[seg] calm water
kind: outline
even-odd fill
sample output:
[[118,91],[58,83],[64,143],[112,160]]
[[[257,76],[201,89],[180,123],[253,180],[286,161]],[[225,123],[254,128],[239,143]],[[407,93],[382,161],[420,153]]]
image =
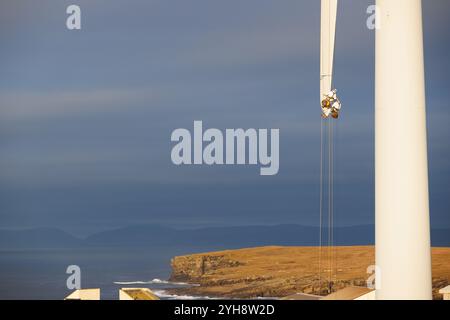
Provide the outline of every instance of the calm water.
[[66,269],[68,265],[78,265],[81,269],[81,288],[101,288],[101,299],[118,299],[118,289],[122,287],[147,287],[158,291],[173,285],[168,284],[155,283],[135,284],[115,284],[114,282],[150,281],[154,279],[168,279],[171,271],[170,266],[170,260],[172,256],[197,252],[208,251],[208,248],[172,248],[141,248],[137,249],[123,248],[101,248],[30,250],[22,250],[0,251],[0,299],[62,299],[71,292],[66,287],[66,280],[68,276]]

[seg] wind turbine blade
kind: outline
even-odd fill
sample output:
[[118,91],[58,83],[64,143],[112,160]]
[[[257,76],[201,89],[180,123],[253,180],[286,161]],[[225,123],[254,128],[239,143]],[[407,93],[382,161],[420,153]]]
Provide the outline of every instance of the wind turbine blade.
[[338,0],[321,0],[321,37],[320,60],[320,88],[321,100],[323,99],[323,95],[327,94],[332,88],[333,64],[334,55],[335,39],[336,26],[337,10]]

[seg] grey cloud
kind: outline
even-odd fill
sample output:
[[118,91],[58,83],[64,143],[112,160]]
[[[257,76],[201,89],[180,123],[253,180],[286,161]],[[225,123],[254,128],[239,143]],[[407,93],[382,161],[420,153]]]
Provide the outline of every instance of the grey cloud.
[[[1,226],[56,224],[65,228],[83,228],[83,224],[119,226],[135,222],[193,224],[201,223],[242,224],[257,220],[266,223],[292,222],[310,224],[317,223],[319,152],[318,74],[319,70],[319,0],[286,0],[222,1],[199,0],[157,1],[79,0],[83,16],[83,30],[75,34],[64,29],[65,7],[72,1],[29,1],[19,0],[0,3],[0,75],[0,170]],[[374,1],[342,0],[339,13],[335,79],[344,107],[336,132],[336,207],[339,211],[337,224],[371,223],[373,219],[373,110],[374,34],[365,27],[365,8]],[[257,167],[174,167],[170,161],[170,132],[178,127],[191,128],[194,120],[203,120],[206,127],[221,128],[280,128],[280,174],[269,179],[260,178]],[[424,14],[428,94],[431,204],[434,223],[447,224],[448,196],[448,120],[448,43],[448,0],[424,1]]]

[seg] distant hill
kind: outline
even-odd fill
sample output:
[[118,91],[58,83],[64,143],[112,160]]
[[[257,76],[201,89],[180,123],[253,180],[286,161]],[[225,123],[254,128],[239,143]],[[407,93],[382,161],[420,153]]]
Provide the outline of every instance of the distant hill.
[[[180,230],[155,226],[151,226],[140,226],[130,227],[98,233],[88,237],[85,241],[87,245],[102,246],[108,245],[117,246],[125,246],[174,245],[181,244],[191,246],[201,246],[212,245],[218,247],[230,247],[278,245],[314,246],[319,244],[319,228],[297,225],[253,226],[223,227],[213,227],[190,230]],[[358,226],[356,227],[350,227],[340,228],[335,231],[336,233],[337,244],[341,245],[364,244],[372,244],[374,235],[373,226]],[[324,235],[327,232],[325,228]]]
[[[91,245],[138,246],[161,245],[175,245],[179,244],[197,246],[215,245],[217,247],[247,247],[273,245],[296,246],[315,246],[319,244],[319,228],[314,226],[287,225],[259,226],[213,227],[188,230],[183,230],[154,226],[134,226],[94,234],[86,239],[86,244]],[[335,228],[334,235],[336,245],[374,245],[374,225],[360,225]],[[432,229],[432,246],[450,246],[450,229]],[[323,228],[323,245],[326,245],[326,235],[329,229]]]
[[144,225],[140,226],[133,226],[100,232],[87,237],[84,242],[85,245],[94,246],[158,246],[176,243],[180,238],[179,233],[185,231],[178,231],[178,230],[162,226],[154,225]]
[[83,241],[61,230],[53,228],[33,228],[35,229],[19,230],[0,230],[0,249],[36,248],[67,248],[81,246]]
[[[140,225],[127,227],[96,233],[84,239],[77,238],[61,230],[50,228],[45,228],[22,230],[0,230],[0,249],[29,248],[51,248],[94,247],[141,247],[184,246],[216,248],[233,248],[275,245],[284,246],[317,246],[319,242],[319,229],[315,227],[296,225],[255,226],[223,227],[214,227],[194,229],[177,229],[155,225]],[[335,245],[374,245],[374,225],[361,225],[357,226],[335,228]],[[432,246],[450,246],[450,229],[432,229]],[[323,245],[327,245],[325,236],[329,230],[323,228]]]

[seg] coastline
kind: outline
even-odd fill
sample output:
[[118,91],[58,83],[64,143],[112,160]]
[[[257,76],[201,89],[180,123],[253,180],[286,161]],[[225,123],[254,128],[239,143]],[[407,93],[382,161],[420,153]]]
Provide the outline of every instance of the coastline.
[[[172,288],[165,290],[169,295],[240,299],[271,298],[281,298],[298,293],[326,295],[330,287],[333,292],[349,286],[365,287],[367,283],[367,267],[374,264],[374,246],[350,246],[330,248],[322,248],[322,275],[318,277],[319,256],[317,247],[290,247],[268,246],[192,254],[174,257],[171,262],[172,273],[168,281],[179,281],[198,285],[179,288]],[[433,266],[433,299],[441,299],[438,290],[450,284],[450,272],[447,267],[450,263],[450,248],[432,248]],[[335,259],[329,260],[327,254],[331,252]],[[334,264],[330,270],[330,263]]]

